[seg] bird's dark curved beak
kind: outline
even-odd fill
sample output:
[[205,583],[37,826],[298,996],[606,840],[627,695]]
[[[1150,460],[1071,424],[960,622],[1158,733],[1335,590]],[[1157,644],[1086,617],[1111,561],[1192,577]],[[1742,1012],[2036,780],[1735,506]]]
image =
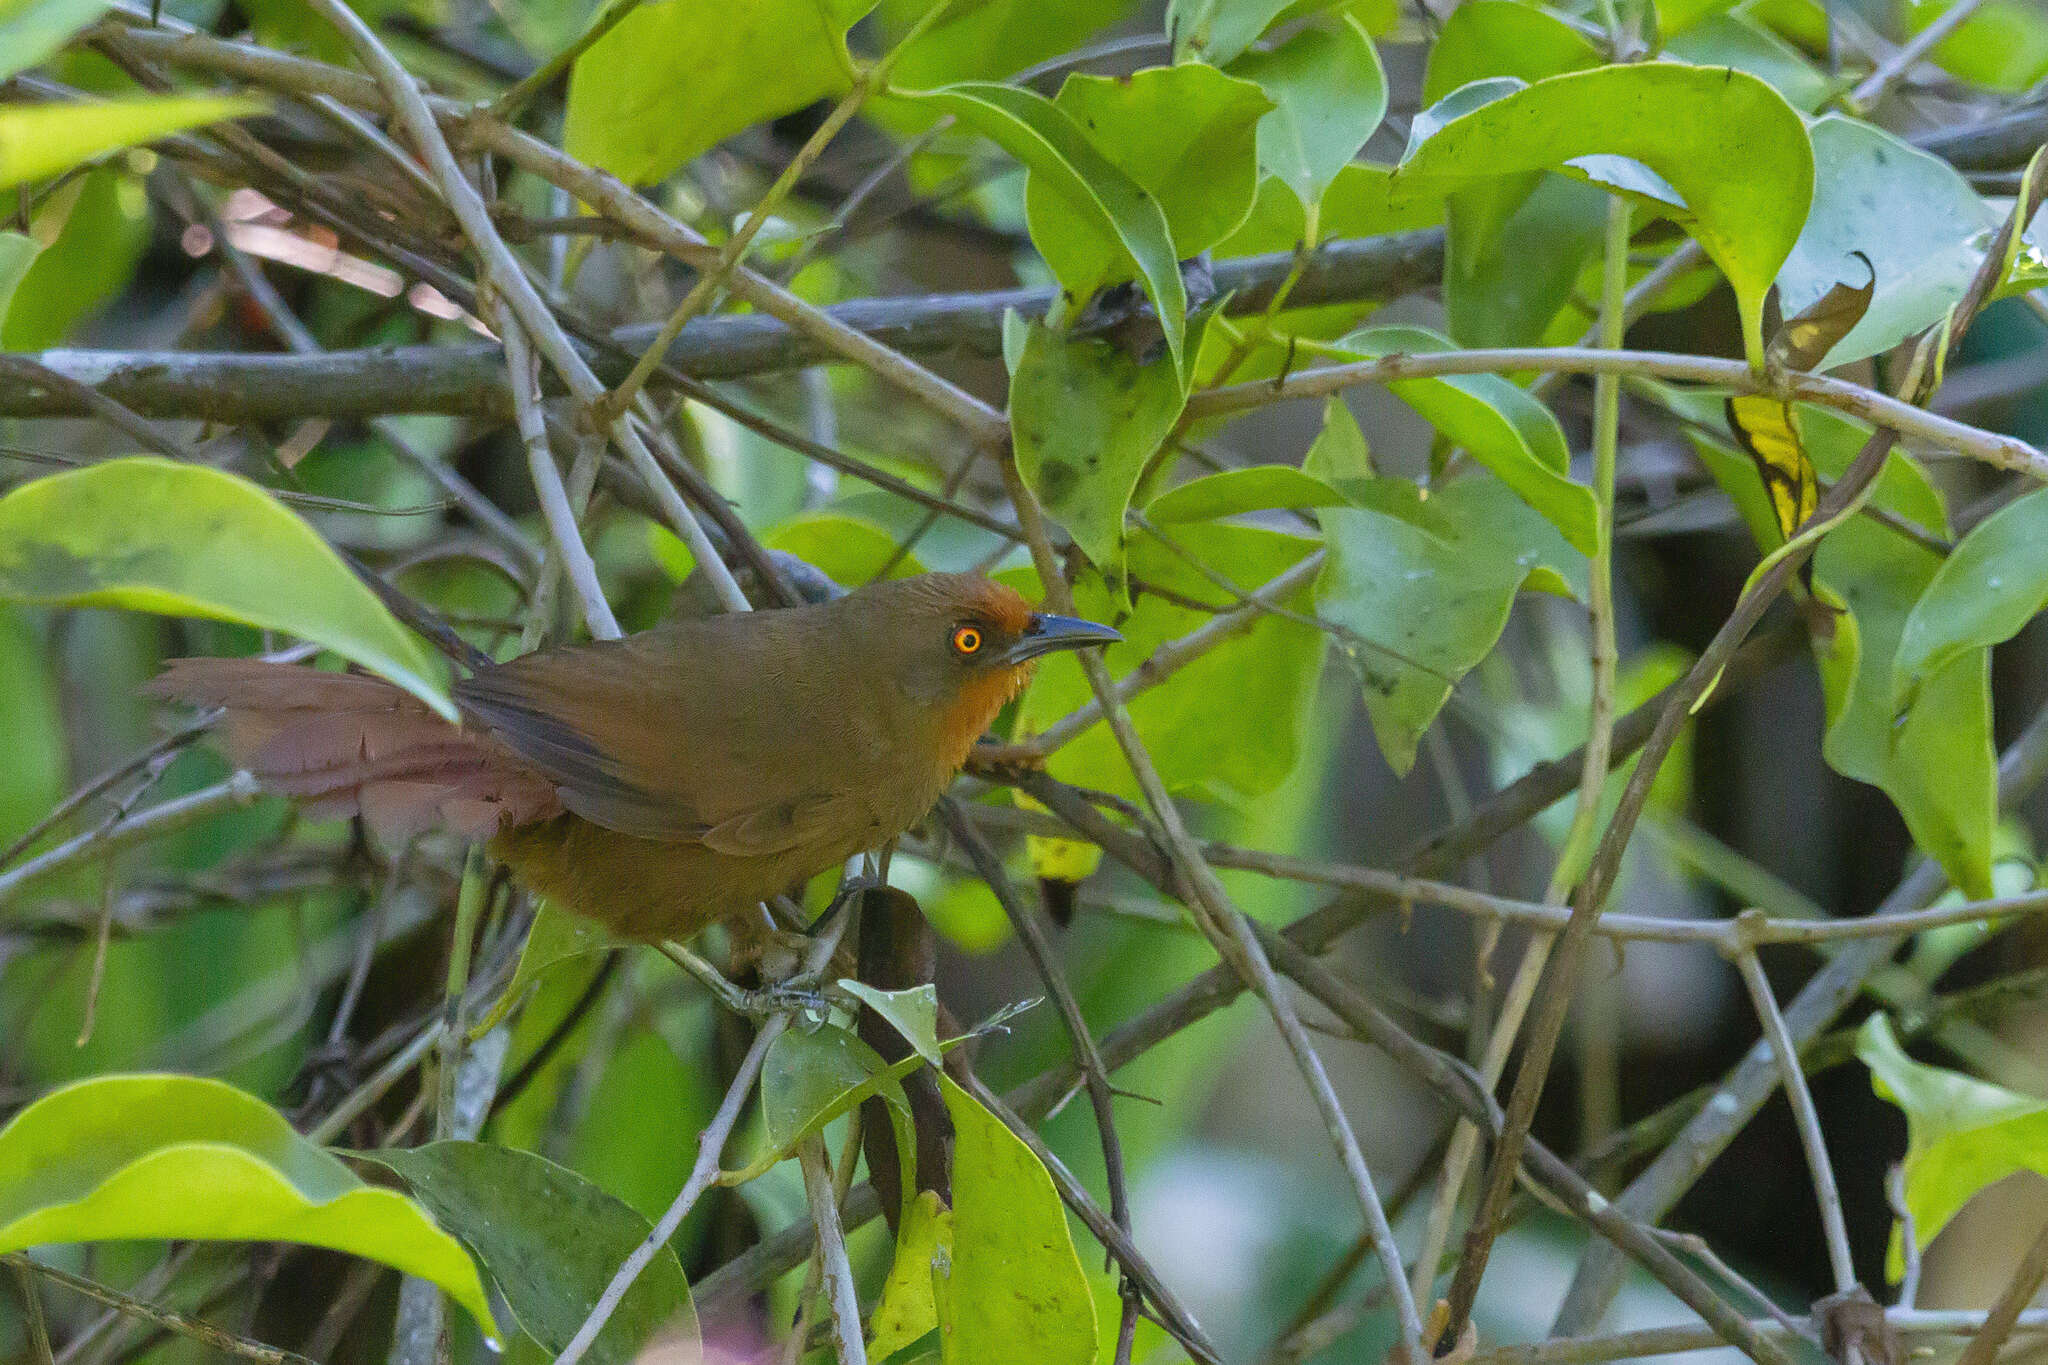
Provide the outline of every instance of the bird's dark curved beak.
[[1115,629],[1087,620],[1041,613],[1033,615],[1024,632],[1005,654],[1005,663],[1019,664],[1052,652],[1098,646],[1121,642],[1123,638]]

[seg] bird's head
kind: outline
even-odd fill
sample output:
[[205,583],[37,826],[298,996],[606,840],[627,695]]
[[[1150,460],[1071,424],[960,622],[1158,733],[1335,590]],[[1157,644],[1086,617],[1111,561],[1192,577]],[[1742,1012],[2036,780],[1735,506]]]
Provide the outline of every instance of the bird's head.
[[871,585],[852,594],[886,619],[898,686],[915,701],[938,709],[949,748],[962,756],[1028,680],[1037,660],[1050,653],[1118,643],[1123,637],[1114,629],[1094,622],[1035,611],[1018,592],[977,574],[934,573]]

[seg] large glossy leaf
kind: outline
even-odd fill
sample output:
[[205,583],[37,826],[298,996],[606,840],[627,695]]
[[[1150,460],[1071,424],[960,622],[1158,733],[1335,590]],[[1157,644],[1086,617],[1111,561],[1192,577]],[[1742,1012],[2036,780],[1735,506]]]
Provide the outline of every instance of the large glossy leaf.
[[1914,605],[1902,631],[1893,668],[1894,704],[1904,705],[1925,679],[1937,676],[1959,656],[2009,640],[2048,604],[2048,489],[2040,489],[2015,500],[1973,527],[1941,564]]
[[1937,321],[1963,296],[1982,259],[1986,236],[1999,219],[1951,166],[1868,124],[1831,113],[1810,128],[1816,163],[1814,203],[1804,228],[1777,278],[1781,310],[1789,318],[1816,302],[1836,281],[1862,282],[1866,268],[1851,253],[1862,253],[1875,276],[1875,295],[1861,322],[1831,350],[1819,368],[1831,368],[1885,351]]
[[[1085,227],[1084,235],[1034,238],[1034,243],[1064,288],[1079,301],[1117,278],[1139,278],[1157,313],[1177,372],[1180,368],[1186,317],[1186,297],[1170,228],[1158,201],[1102,153],[1078,124],[1052,102],[1023,89],[985,83],[964,83],[903,98],[933,112],[950,113],[987,137],[1028,168],[1032,179],[1071,209],[1070,223]],[[1105,274],[1104,261],[1115,262]]]
[[955,1130],[953,1241],[951,1261],[937,1272],[936,1293],[942,1360],[948,1365],[977,1365],[996,1360],[1030,1361],[1037,1365],[1093,1365],[1098,1332],[1092,1296],[1069,1232],[1065,1212],[1048,1173],[1029,1148],[967,1093],[942,1075],[938,1077]]
[[1411,481],[1383,477],[1358,488],[1355,508],[1325,510],[1321,515],[1330,557],[1315,589],[1318,613],[1353,632],[1339,643],[1362,681],[1364,701],[1382,751],[1397,774],[1408,772],[1419,741],[1447,700],[1455,682],[1490,653],[1506,624],[1514,597],[1532,576],[1583,596],[1587,562],[1550,525],[1497,479],[1479,474],[1452,482],[1426,496]]
[[1051,516],[1067,529],[1077,544],[1107,576],[1121,578],[1125,513],[1143,468],[1173,429],[1186,400],[1172,366],[1140,363],[1112,342],[1070,336],[1036,322],[1031,323],[1012,375],[1009,408],[1018,469]]
[[[1495,374],[1397,381],[1387,387],[1452,441],[1466,448],[1557,527],[1571,544],[1589,554],[1594,546],[1596,509],[1591,490],[1569,478],[1569,452],[1561,429],[1548,408],[1514,384]],[[1338,342],[1339,349],[1366,360],[1397,353],[1414,354],[1456,349],[1448,339],[1420,327],[1388,326],[1356,331]]]
[[[1242,635],[1202,655],[1179,672],[1170,685],[1147,690],[1130,701],[1129,714],[1170,789],[1241,803],[1274,790],[1294,768],[1325,645],[1312,627],[1266,615]],[[1147,584],[1192,601],[1226,607],[1232,602],[1198,571],[1148,536],[1138,535],[1129,546],[1129,567],[1137,601],[1128,616],[1121,616],[1110,591],[1091,575],[1074,585],[1078,612],[1095,620],[1114,620],[1125,639],[1103,652],[1111,674],[1126,675],[1161,645],[1213,620],[1214,615],[1141,589]],[[1254,591],[1314,549],[1314,540],[1255,527],[1211,522],[1168,527],[1176,543],[1247,591]],[[1065,746],[1048,762],[1049,772],[1067,782],[1139,795],[1113,735],[1099,722]],[[1040,731],[1092,697],[1085,679],[1073,660],[1049,659],[1041,666],[1020,707],[1019,733]],[[1310,596],[1306,587],[1284,604],[1305,610]]]
[[845,31],[873,7],[874,0],[754,0],[730,7],[692,0],[666,0],[641,5],[578,58],[571,73],[563,137],[566,152],[636,185],[664,179],[691,158],[734,133],[848,88]]
[[1291,188],[1305,208],[1316,206],[1342,167],[1353,159],[1383,119],[1387,102],[1386,80],[1373,41],[1357,21],[1347,16],[1334,26],[1306,28],[1275,50],[1243,54],[1231,65],[1232,74],[1256,82],[1275,106],[1258,124],[1257,139],[1259,166]]
[[58,50],[70,36],[86,26],[109,6],[110,0],[0,0],[0,78],[8,77],[37,64]]
[[185,129],[262,112],[262,102],[238,98],[164,96],[143,97],[84,104],[11,105],[0,107],[0,190],[51,176],[120,148],[148,142]]
[[[1156,201],[1165,217],[1177,257],[1190,258],[1225,238],[1250,211],[1257,186],[1256,128],[1273,103],[1254,85],[1197,62],[1178,66],[1148,68],[1122,78],[1075,75],[1064,83],[1054,103],[1085,131],[1090,141]],[[1081,243],[1097,239],[1090,224],[1042,177],[1031,177],[1026,189],[1027,216],[1034,241],[1060,240]],[[1074,266],[1077,273],[1109,276],[1121,255],[1104,242],[1104,259],[1094,267]]]
[[302,1138],[283,1117],[253,1096],[217,1080],[175,1075],[111,1075],[66,1085],[30,1105],[0,1130],[0,1252],[61,1243],[139,1240],[281,1241],[324,1247],[381,1262],[440,1286],[490,1333],[496,1327],[475,1267],[460,1245],[417,1204],[395,1191],[368,1187],[336,1157]]
[[447,693],[447,665],[394,618],[311,527],[256,485],[233,474],[155,457],[130,457],[32,481],[0,498],[0,600],[79,606],[107,606],[224,620],[292,633],[388,677],[453,721],[457,715]]
[[1684,199],[1686,226],[1730,279],[1741,308],[1747,353],[1757,366],[1763,359],[1762,311],[1765,294],[1799,234],[1812,196],[1813,154],[1800,116],[1766,82],[1745,73],[1658,62],[1601,68],[1551,77],[1460,114],[1410,146],[1398,174],[1462,180],[1569,167],[1589,156],[1621,157],[1641,163]]
[[[1870,1068],[1875,1092],[1898,1105],[1907,1118],[1908,1144],[1903,1164],[1906,1206],[1912,1214],[1918,1247],[1925,1248],[1976,1193],[2007,1176],[2027,1169],[2048,1177],[2048,1103],[1956,1072],[1916,1062],[1900,1048],[1887,1017],[1880,1013],[1867,1019],[1857,1035],[1857,1055]],[[1894,1227],[1886,1271],[1895,1280],[1904,1272],[1902,1228]]]
[[[648,1220],[582,1176],[530,1152],[475,1142],[442,1141],[411,1149],[384,1149],[359,1155],[393,1171],[442,1224],[466,1244],[496,1284],[518,1325],[551,1355],[559,1354],[575,1335],[620,1265],[652,1230]],[[685,1351],[696,1347],[696,1322],[689,1290],[675,1250],[664,1246],[626,1294],[585,1357],[599,1365],[626,1365],[656,1331],[683,1338]]]

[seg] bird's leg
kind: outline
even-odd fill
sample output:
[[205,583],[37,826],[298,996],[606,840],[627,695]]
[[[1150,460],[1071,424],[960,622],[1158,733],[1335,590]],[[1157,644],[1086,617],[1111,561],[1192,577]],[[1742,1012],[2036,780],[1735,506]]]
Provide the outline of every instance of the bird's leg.
[[753,990],[738,986],[707,960],[683,944],[670,940],[657,945],[660,951],[695,979],[721,1004],[733,1012],[758,1022],[778,1013],[797,1010],[820,1017],[831,1007],[832,1001],[815,989],[815,984],[794,977]]

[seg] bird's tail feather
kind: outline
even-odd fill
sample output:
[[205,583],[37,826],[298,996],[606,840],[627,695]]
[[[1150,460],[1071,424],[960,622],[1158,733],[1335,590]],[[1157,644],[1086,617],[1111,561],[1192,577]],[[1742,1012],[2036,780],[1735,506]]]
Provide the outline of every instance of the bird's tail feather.
[[152,696],[225,711],[214,738],[233,763],[248,770],[270,791],[302,800],[309,815],[327,819],[359,814],[382,836],[397,841],[436,827],[473,839],[556,814],[561,810],[553,784],[485,732],[451,725],[398,687],[375,677],[248,659],[190,658],[172,660],[143,690]]

